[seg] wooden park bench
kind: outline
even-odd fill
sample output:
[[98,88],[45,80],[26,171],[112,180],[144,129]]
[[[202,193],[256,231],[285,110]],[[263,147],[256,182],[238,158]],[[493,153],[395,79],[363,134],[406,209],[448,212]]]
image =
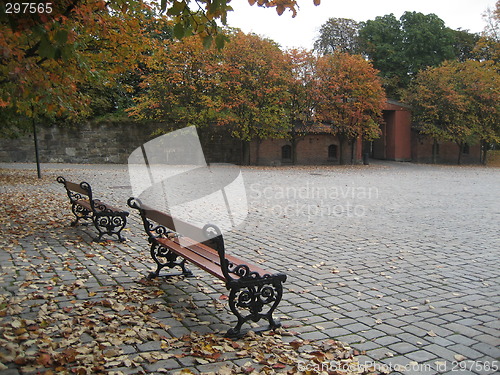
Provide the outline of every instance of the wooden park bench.
[[[274,320],[272,315],[282,298],[283,290],[282,284],[286,281],[286,275],[282,273],[272,273],[239,258],[226,254],[223,237],[218,227],[212,224],[208,224],[201,228],[182,222],[182,228],[189,227],[189,233],[197,233],[196,239],[200,236],[208,239],[201,243],[176,232],[174,227],[179,227],[179,221],[168,214],[142,205],[140,201],[132,197],[128,201],[129,206],[139,211],[150,245],[150,253],[157,266],[155,271],[150,274],[150,278],[160,277],[160,271],[165,267],[180,267],[183,276],[192,276],[191,271],[186,268],[186,261],[222,280],[229,291],[228,302],[231,310],[238,320],[237,324],[226,333],[226,337],[236,337],[241,335],[240,329],[245,322],[252,321],[257,322],[261,319],[266,319],[270,325],[267,329],[276,329],[281,325]],[[268,310],[263,312],[265,306]]]
[[125,227],[129,213],[107,204],[93,197],[91,186],[87,182],[75,183],[68,181],[60,175],[56,181],[63,184],[65,188],[71,204],[71,209],[76,218],[71,224],[73,226],[77,225],[80,219],[91,221],[94,225],[98,232],[98,237],[93,240],[100,241],[103,235],[107,235],[111,236],[116,235],[119,241],[126,240],[121,236],[121,232]]

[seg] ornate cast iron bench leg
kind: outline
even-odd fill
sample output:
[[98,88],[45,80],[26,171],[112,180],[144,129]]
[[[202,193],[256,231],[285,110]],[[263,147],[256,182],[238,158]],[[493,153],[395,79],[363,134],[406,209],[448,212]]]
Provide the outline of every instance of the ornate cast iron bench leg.
[[178,256],[170,250],[159,244],[155,242],[151,243],[150,253],[152,258],[157,266],[156,270],[148,275],[148,279],[152,279],[157,277],[160,275],[160,271],[165,267],[173,268],[179,266],[182,271],[181,275],[188,277],[193,277],[192,271],[191,271],[185,266],[186,260],[184,259],[178,262]]
[[[273,319],[273,313],[282,299],[283,291],[282,283],[286,280],[286,275],[282,274],[278,274],[258,280],[235,280],[231,281],[228,287],[230,289],[229,300],[229,305],[231,310],[238,320],[237,325],[226,332],[226,337],[236,337],[241,336],[241,328],[244,323],[251,320],[257,322],[261,319],[266,319],[269,324],[268,329],[274,330],[282,325]],[[270,305],[267,312],[263,312],[263,308]],[[243,314],[248,311],[246,315]]]
[[95,241],[100,241],[103,235],[107,235],[111,236],[116,235],[119,241],[123,242],[126,239],[121,236],[121,232],[126,225],[126,218],[129,214],[125,212],[104,212],[102,213],[96,213],[93,218],[93,223],[99,234]]
[[[75,220],[71,222],[71,226],[73,227],[77,225],[80,219],[87,220],[93,219],[92,218],[92,211],[89,210],[77,203],[73,202],[72,201],[72,205],[71,210],[75,217]],[[88,225],[90,223],[84,223]]]

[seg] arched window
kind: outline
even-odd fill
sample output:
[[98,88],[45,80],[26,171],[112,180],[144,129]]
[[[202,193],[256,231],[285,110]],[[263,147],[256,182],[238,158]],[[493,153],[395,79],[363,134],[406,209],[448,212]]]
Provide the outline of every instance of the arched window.
[[292,160],[292,149],[291,145],[283,145],[281,149],[281,157],[283,162],[291,162]]
[[337,156],[338,146],[334,144],[328,146],[328,160],[337,160]]

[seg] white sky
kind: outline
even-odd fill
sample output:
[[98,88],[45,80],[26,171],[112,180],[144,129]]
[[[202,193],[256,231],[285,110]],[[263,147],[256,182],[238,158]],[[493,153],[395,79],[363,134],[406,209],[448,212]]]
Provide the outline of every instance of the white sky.
[[301,47],[312,50],[313,43],[319,32],[320,27],[330,18],[349,18],[359,22],[392,13],[399,19],[405,11],[415,11],[427,14],[434,13],[444,21],[446,26],[455,29],[459,28],[473,32],[482,32],[486,24],[481,15],[489,8],[494,9],[497,0],[342,0],[322,0],[319,6],[313,6],[313,0],[298,0],[300,8],[296,17],[292,19],[291,12],[287,11],[280,16],[277,15],[275,8],[263,8],[249,5],[247,0],[232,0],[230,4],[235,11],[228,13],[228,25],[239,28],[245,32],[252,32],[271,39],[280,44],[284,48]]

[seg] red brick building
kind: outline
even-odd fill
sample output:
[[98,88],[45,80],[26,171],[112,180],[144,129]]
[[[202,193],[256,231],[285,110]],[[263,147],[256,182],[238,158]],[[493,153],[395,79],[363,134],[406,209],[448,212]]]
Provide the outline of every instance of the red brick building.
[[[383,113],[384,123],[381,127],[382,132],[381,137],[372,143],[372,151],[371,155],[373,158],[400,161],[410,161],[424,163],[431,163],[435,160],[436,163],[458,163],[458,157],[459,147],[456,143],[450,142],[439,142],[434,146],[434,139],[421,135],[411,128],[411,108],[404,104],[391,100],[387,100]],[[480,144],[466,145],[460,150],[461,154],[461,163],[466,164],[475,164],[480,163]],[[433,147],[435,147],[436,154],[433,158]]]
[[[353,152],[354,163],[362,163],[364,153],[375,159],[429,163],[433,162],[433,139],[422,136],[412,130],[411,121],[411,110],[409,106],[393,100],[387,100],[383,113],[384,122],[381,126],[381,136],[373,142],[367,142],[363,145],[360,139],[354,145],[354,150],[351,150],[351,146],[346,144],[342,150],[344,159],[348,164],[351,159],[351,152]],[[339,164],[341,148],[337,137],[329,133],[326,126],[316,126],[309,129],[306,134],[298,137],[294,141],[287,139],[271,139],[252,142],[250,146],[250,165],[289,165],[293,164],[304,165],[313,164],[318,165]],[[437,154],[436,163],[457,163],[458,157],[458,146],[451,142],[440,142],[436,147]],[[465,164],[480,163],[480,145],[467,145],[461,150],[462,154],[461,161]]]
[[401,161],[412,161],[411,146],[411,114],[409,106],[403,104],[392,100],[388,100],[383,111],[384,124],[381,125],[381,137],[372,142],[371,158]]
[[[339,164],[340,158],[341,146],[338,137],[329,133],[320,127],[317,127],[308,131],[305,135],[297,136],[295,142],[285,139],[272,139],[257,141],[253,141],[250,146],[250,164],[257,165],[290,165],[294,164],[303,165],[318,165]],[[359,162],[362,157],[362,144],[359,139],[354,145],[354,161]],[[351,155],[351,145],[346,143],[342,151],[344,160],[350,163]]]
[[[339,139],[328,132],[327,126],[317,126],[310,128],[307,134],[296,138],[295,142],[284,139],[272,139],[252,142],[250,150],[250,163],[259,165],[306,164],[338,164],[340,160],[341,145]],[[363,153],[368,153],[372,158],[402,161],[411,161],[411,114],[407,105],[388,100],[383,112],[384,123],[381,127],[381,137],[374,142],[363,145],[360,139],[354,145],[354,150],[351,149],[351,145],[345,144],[342,151],[344,160],[349,163],[352,155],[355,163],[362,162]]]
[[310,133],[297,139],[295,143],[295,161],[293,154],[294,147],[291,141],[283,139],[272,139],[252,142],[250,148],[250,164],[257,165],[278,165],[297,164],[301,165],[314,164],[338,164],[339,153],[339,144],[337,138],[331,134],[321,133]]
[[[411,160],[414,162],[425,163],[433,163],[433,147],[436,149],[435,161],[436,163],[457,164],[458,160],[459,145],[452,142],[441,142],[433,146],[433,140],[428,137],[422,136],[413,131],[412,134],[412,147],[411,145],[412,156]],[[460,154],[461,164],[479,164],[481,156],[481,147],[479,143],[474,144],[465,144],[460,150]]]

